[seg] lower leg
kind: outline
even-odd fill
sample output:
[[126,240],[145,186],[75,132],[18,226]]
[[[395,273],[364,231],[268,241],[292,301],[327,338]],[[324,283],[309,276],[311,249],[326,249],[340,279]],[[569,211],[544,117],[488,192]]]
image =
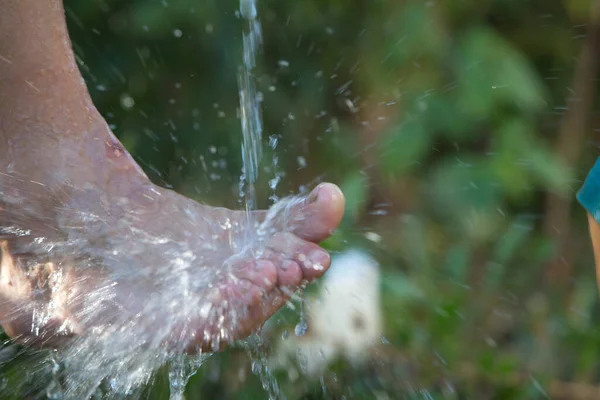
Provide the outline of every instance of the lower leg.
[[[72,167],[71,184],[80,185],[86,181],[78,175],[88,173],[77,165],[83,157],[89,159],[97,177],[111,167],[134,170],[141,178],[144,174],[118,142],[93,104],[76,63],[67,30],[62,0],[0,0],[0,166],[3,172],[7,171],[46,184],[56,180],[55,169]],[[44,163],[45,169],[37,168],[31,159]]]

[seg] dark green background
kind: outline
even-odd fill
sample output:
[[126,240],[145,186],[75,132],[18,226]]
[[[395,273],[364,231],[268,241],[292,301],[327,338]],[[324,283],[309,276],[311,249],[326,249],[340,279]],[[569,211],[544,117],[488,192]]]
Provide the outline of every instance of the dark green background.
[[[257,72],[259,88],[264,95],[265,157],[258,188],[260,206],[269,206],[269,180],[282,173],[276,196],[302,191],[325,179],[342,185],[349,201],[342,229],[325,244],[334,251],[361,244],[382,262],[382,290],[387,344],[382,343],[365,369],[357,371],[339,362],[320,382],[288,380],[284,371],[276,375],[289,399],[458,398],[473,399],[600,398],[581,394],[599,384],[600,325],[592,256],[585,215],[573,198],[598,153],[596,98],[597,76],[592,61],[580,55],[587,40],[593,55],[600,50],[590,36],[597,21],[591,14],[592,0],[304,0],[300,1],[258,0],[265,45]],[[66,0],[69,27],[77,57],[95,103],[119,137],[154,181],[210,204],[239,207],[238,187],[241,163],[237,73],[241,60],[242,21],[236,16],[237,2],[228,0]],[[213,357],[190,382],[187,399],[262,399],[266,397],[244,351],[233,350]],[[35,361],[29,356],[3,366],[5,393],[17,393],[25,371],[35,372]],[[152,396],[158,399],[167,397],[164,375],[159,375]],[[380,234],[382,241],[374,244],[364,238],[366,231]],[[268,145],[270,136],[279,140],[274,152]],[[580,73],[581,65],[593,68],[590,76]],[[293,326],[298,317],[281,318]],[[585,90],[593,101],[583,101]],[[129,97],[134,107],[123,107]]]

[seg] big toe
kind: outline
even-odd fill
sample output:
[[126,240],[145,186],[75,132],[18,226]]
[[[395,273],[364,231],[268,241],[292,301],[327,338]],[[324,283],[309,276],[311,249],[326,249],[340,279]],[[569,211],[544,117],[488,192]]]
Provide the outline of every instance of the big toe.
[[323,183],[316,187],[306,200],[300,207],[299,214],[298,223],[294,231],[297,236],[305,240],[313,242],[319,242],[330,236],[338,227],[343,217],[345,205],[345,199],[343,193],[336,185],[329,183]]

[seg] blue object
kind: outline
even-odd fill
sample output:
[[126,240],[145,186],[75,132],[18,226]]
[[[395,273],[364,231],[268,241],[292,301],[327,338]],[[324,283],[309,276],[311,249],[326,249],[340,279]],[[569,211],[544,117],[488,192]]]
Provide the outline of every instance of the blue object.
[[598,158],[589,173],[582,187],[577,194],[577,199],[581,204],[596,221],[600,222],[600,158]]

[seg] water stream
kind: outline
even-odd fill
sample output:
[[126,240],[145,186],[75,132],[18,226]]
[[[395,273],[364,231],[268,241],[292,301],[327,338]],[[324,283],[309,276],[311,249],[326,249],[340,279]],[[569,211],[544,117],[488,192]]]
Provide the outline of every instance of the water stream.
[[[244,21],[243,40],[243,62],[239,69],[238,78],[242,140],[241,150],[243,166],[240,185],[240,197],[243,202],[246,214],[246,224],[245,241],[250,243],[256,234],[255,221],[252,213],[256,208],[256,192],[255,185],[259,175],[259,170],[262,153],[262,133],[263,129],[260,100],[256,88],[254,72],[257,65],[257,57],[262,45],[262,32],[257,12],[256,0],[240,0],[239,12]],[[183,400],[186,385],[189,379],[202,364],[206,357],[202,355],[193,359],[185,356],[179,356],[171,361],[169,370],[170,400]],[[253,345],[250,341],[251,356],[256,352],[261,353],[257,345]],[[254,364],[260,364],[266,367],[266,362],[257,356]],[[271,386],[265,383],[265,389],[269,390]],[[259,373],[263,372],[262,368],[255,371]]]
[[240,13],[246,23],[243,34],[243,64],[240,68],[238,76],[241,120],[243,140],[242,145],[243,172],[242,179],[242,195],[244,199],[245,207],[249,217],[251,211],[256,209],[256,199],[255,186],[259,173],[259,167],[262,154],[262,133],[263,129],[260,100],[256,88],[254,73],[257,63],[257,57],[262,45],[262,32],[257,13],[256,0],[240,0]]

